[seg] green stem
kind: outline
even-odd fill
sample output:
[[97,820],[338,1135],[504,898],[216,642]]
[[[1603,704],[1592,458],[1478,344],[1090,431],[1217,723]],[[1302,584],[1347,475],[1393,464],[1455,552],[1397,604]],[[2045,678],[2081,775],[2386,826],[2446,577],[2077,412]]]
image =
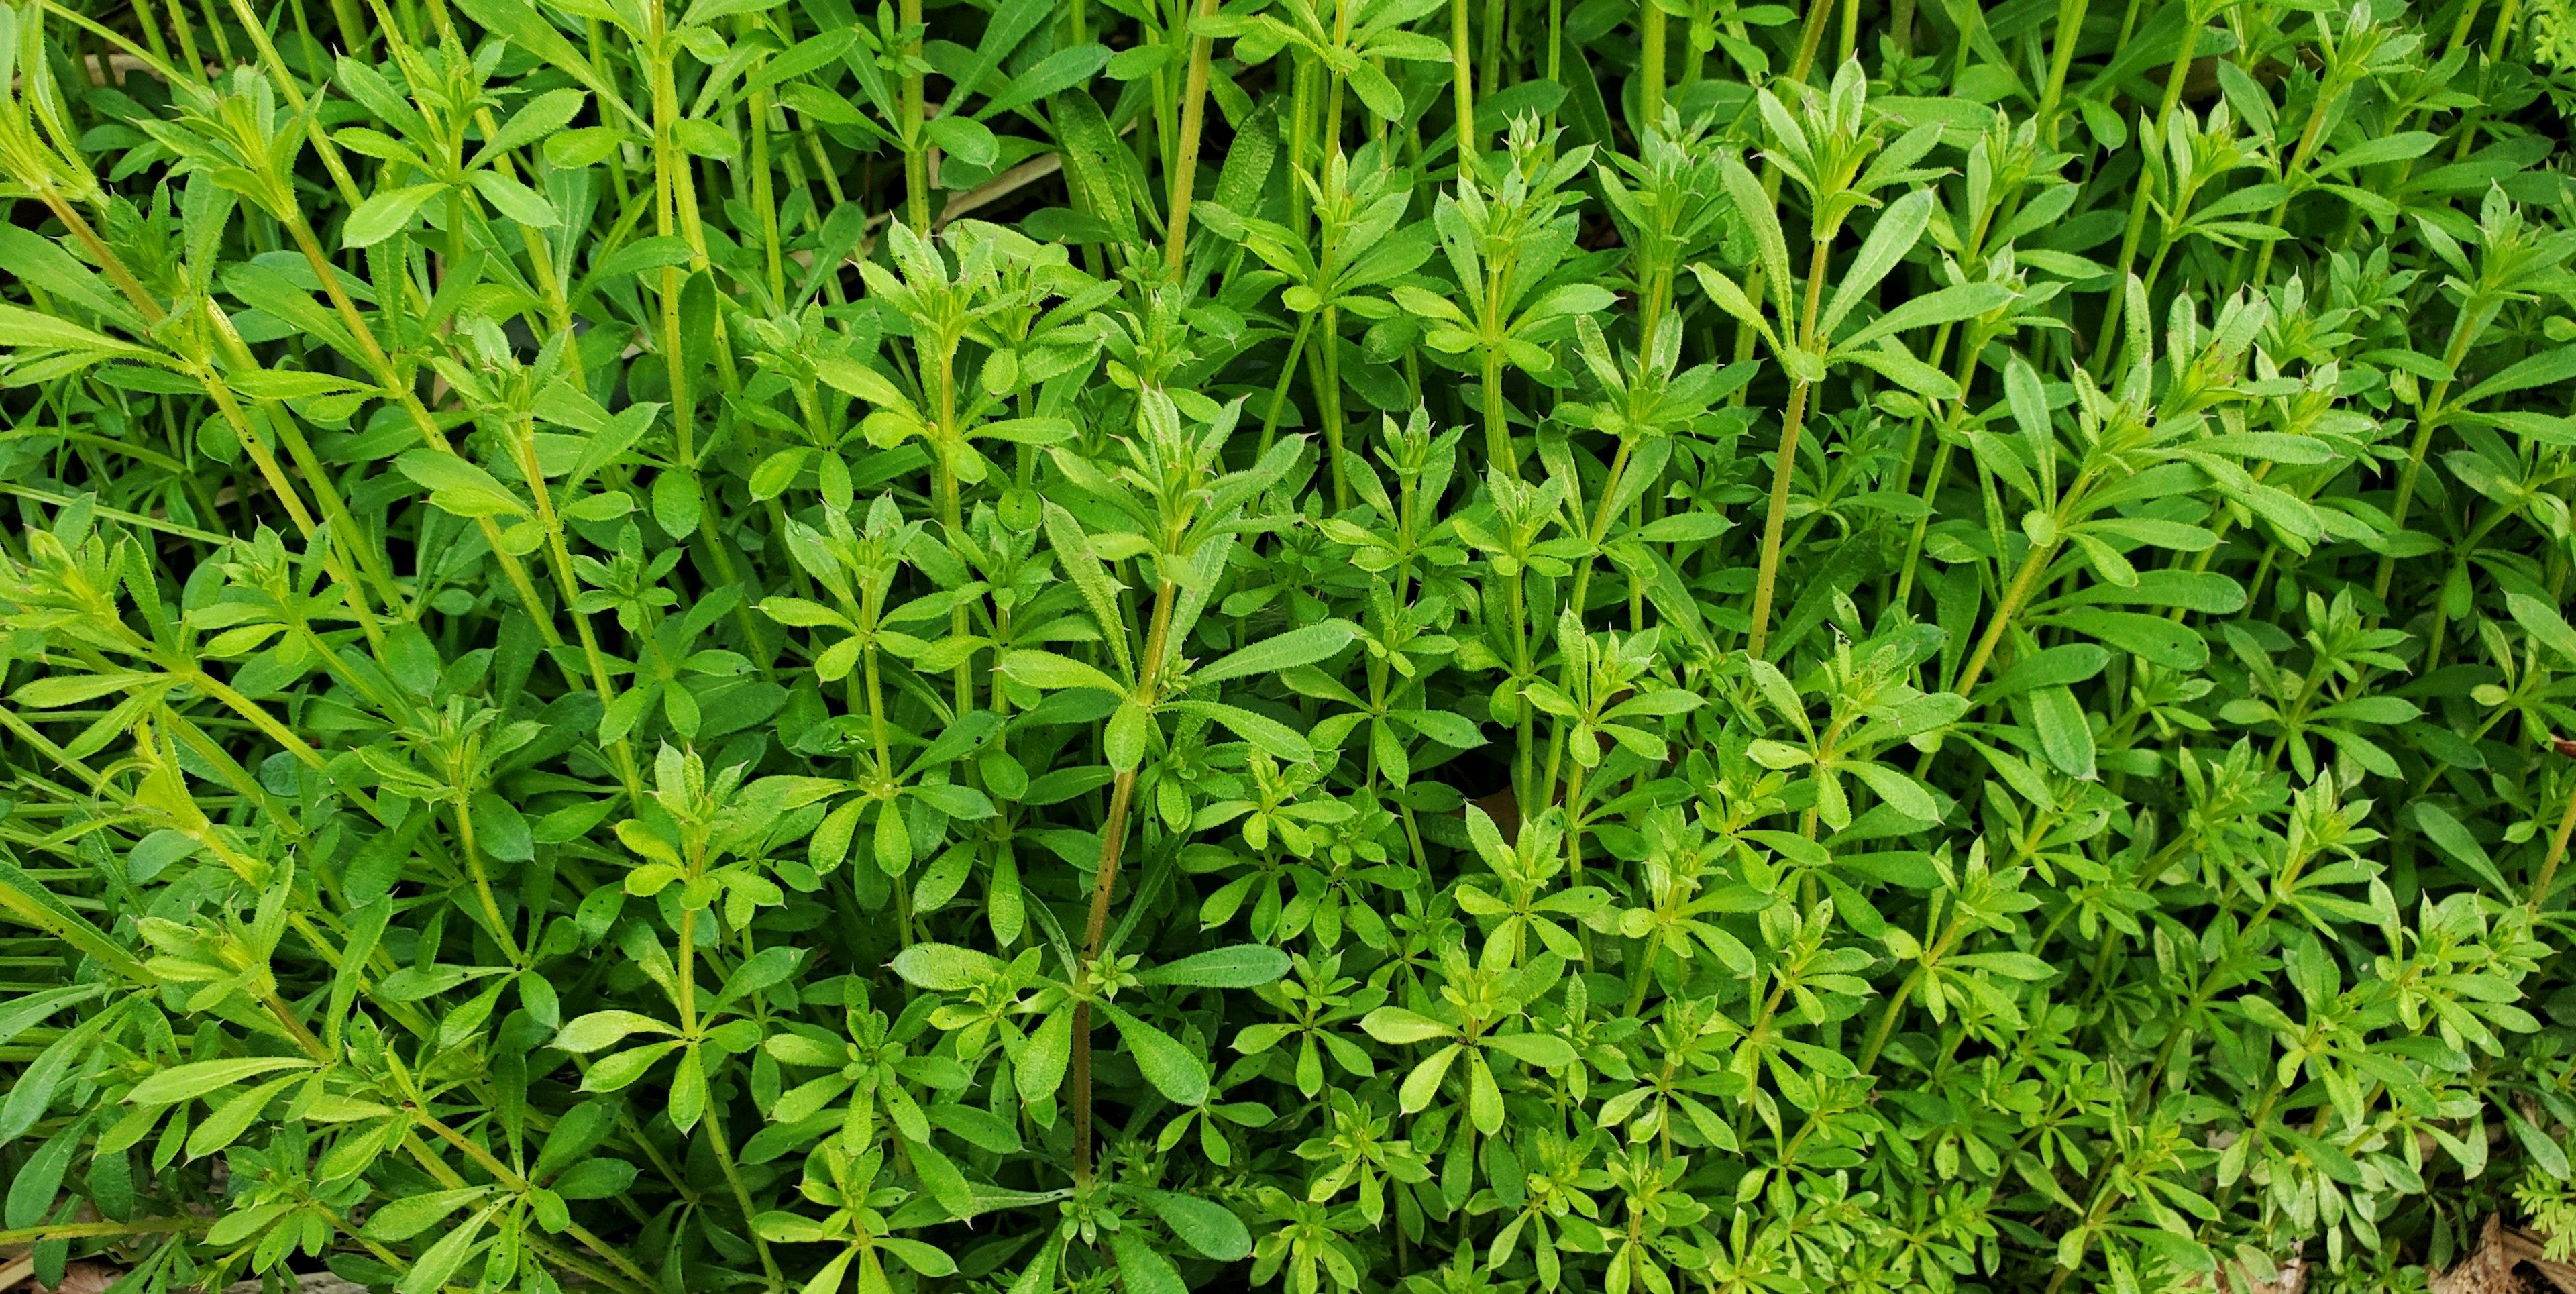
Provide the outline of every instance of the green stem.
[[722,1109],[712,1106],[704,1114],[703,1125],[709,1137],[710,1147],[728,1183],[738,1208],[742,1211],[745,1232],[752,1241],[770,1290],[785,1289],[785,1280],[766,1239],[760,1234],[758,1222],[759,1213],[726,1134]]
[[1652,982],[1653,961],[1661,949],[1664,933],[1660,927],[1651,932],[1637,964],[1630,997],[1624,1013],[1627,1017],[1636,1017],[1643,1010]]
[[2088,5],[2088,0],[2060,0],[2057,26],[2055,30],[2049,76],[2037,113],[2041,137],[2052,149],[2058,141],[2058,117],[2065,84]]
[[1793,386],[1776,458],[1766,513],[1751,617],[1752,623],[1747,649],[1750,656],[1759,659],[1765,656],[1788,498],[1793,481],[1796,454],[1810,386],[1802,381]]
[[1640,28],[1639,113],[1637,132],[1641,141],[1647,133],[1661,130],[1667,79],[1666,64],[1667,58],[1668,18],[1658,6],[1658,0],[1638,0],[1638,20]]
[[[1213,42],[1211,34],[1193,32],[1169,205],[1167,267],[1170,274],[1176,281],[1185,269],[1187,232],[1204,121]],[[1196,19],[1201,23],[1215,19],[1218,0],[1199,0]]]
[[482,864],[469,801],[460,794],[450,805],[459,829],[459,854],[475,887],[478,902],[491,934],[513,968],[523,968],[526,962],[514,933],[499,907],[486,870]]
[[[2290,163],[2283,174],[2284,186],[2293,186],[2295,178],[2305,170],[2333,104],[2321,88],[2318,100],[2304,126]],[[2251,282],[2258,287],[2265,283],[2279,240],[2266,240],[2261,245]],[[2286,195],[2272,210],[2265,223],[2276,230],[2282,228],[2290,198]]]
[[0,1230],[0,1246],[33,1245],[56,1241],[195,1232],[210,1226],[221,1216],[210,1212],[204,1216],[188,1216],[112,1221],[61,1222]]
[[[928,145],[923,134],[927,115],[924,73],[908,69],[903,80],[900,105],[907,201],[908,224],[926,235],[930,230],[928,156]],[[922,0],[901,0],[899,22],[906,31],[917,32],[923,21]],[[916,33],[907,42],[903,53],[916,66],[924,54],[920,36]]]
[[1515,479],[1520,475],[1518,448],[1510,429],[1508,415],[1502,391],[1502,357],[1498,349],[1490,346],[1484,349],[1481,367],[1481,387],[1488,462]]
[[1309,355],[1310,375],[1317,398],[1319,416],[1325,433],[1334,513],[1339,514],[1350,507],[1342,458],[1345,427],[1340,387],[1338,343],[1338,306],[1326,306],[1323,311],[1323,335],[1319,344]]
[[[2108,303],[2094,343],[2096,357],[2115,356],[2112,339],[2119,332],[2130,271],[2142,234],[2153,190],[2147,169],[2142,165],[2120,251],[2112,271]],[[2142,151],[2163,147],[2170,117],[2176,109],[2190,66],[2197,54],[2200,32],[2206,21],[2199,7],[2203,0],[2186,0],[2186,29],[2166,79],[2162,100],[2151,132],[2142,135],[2137,142]]]
[[2038,584],[2040,577],[2054,557],[2056,543],[2033,545],[2024,559],[1986,631],[1950,691],[1963,696],[1969,694],[1981,676],[2012,620]]
[[1278,420],[1285,406],[1286,395],[1313,324],[1314,315],[1300,315],[1298,329],[1273,390],[1258,443],[1255,461],[1266,456],[1273,444]]
[[[1783,425],[1767,507],[1747,651],[1753,658],[1762,658],[1766,649],[1789,493],[1794,479],[1796,456],[1804,416],[1810,397],[1808,382],[1794,384]],[[1821,237],[1813,243],[1803,316],[1794,335],[1783,344],[1813,351],[1823,281],[1828,265],[1830,241]],[[1782,320],[1782,329],[1787,332],[1790,321]]]
[[1481,141],[1475,125],[1474,107],[1475,97],[1470,38],[1470,0],[1451,0],[1453,84],[1456,124],[1457,148],[1461,172],[1465,172],[1481,150]]
[[[1122,855],[1136,780],[1136,769],[1131,767],[1116,773],[1109,811],[1102,829],[1101,848],[1085,930],[1083,959],[1078,973],[1088,975],[1101,954],[1106,935],[1110,903]],[[1076,1002],[1072,1024],[1074,1050],[1071,1058],[1075,1130],[1075,1175],[1078,1183],[1087,1186],[1094,1176],[1090,1002],[1086,999]],[[1160,669],[1167,647],[1177,587],[1168,581],[1160,582],[1139,671],[1137,695],[1150,710],[1160,679]]]
[[[2390,512],[2392,533],[2403,530],[2435,430],[2440,424],[2451,383],[2448,379],[2435,383],[2427,399],[2417,406],[2417,431],[2400,474]],[[2483,311],[2482,303],[2475,296],[2463,301],[2443,356],[2444,370],[2455,374],[2479,328],[2477,318]],[[2391,584],[2396,559],[2393,553],[2381,557],[2373,584],[2373,594],[2384,602]]]
[[[1517,699],[1516,750],[1512,785],[1516,803],[1523,817],[1528,816],[1534,802],[1536,789],[1533,783],[1535,726],[1533,708],[1525,696]],[[1533,676],[1524,573],[1517,568],[1506,579],[1507,602],[1515,637],[1514,679],[1527,680]]]
[[2106,1174],[2099,1185],[2082,1221],[2077,1247],[2072,1263],[2056,1267],[2044,1294],[2058,1294],[2067,1280],[2082,1263],[2089,1246],[2093,1231],[2118,1196],[2113,1187],[2111,1175]]
[[2572,833],[2576,833],[2576,787],[2571,787],[2567,805],[2553,833],[2542,863],[2534,880],[2527,903],[2528,908],[2536,914],[2550,893],[2555,874],[2567,853]]
[[[1565,604],[1579,620],[1588,605],[1588,590],[1595,558],[1600,554],[1611,518],[1611,505],[1618,495],[1636,441],[1623,436],[1605,476],[1591,524],[1585,532],[1586,545],[1583,559],[1575,566],[1570,596]],[[1560,719],[1552,728],[1547,761],[1535,810],[1542,811],[1554,801],[1560,764],[1567,749],[1569,733],[1566,720]],[[1559,681],[1560,690],[1571,694],[1576,686],[1575,664],[1570,658],[1563,663]],[[1525,819],[1533,815],[1533,807],[1525,802],[1521,808]],[[1529,659],[1525,632],[1521,648],[1523,660]],[[1567,800],[1570,817],[1574,800],[1570,793]],[[1525,717],[1529,712],[1526,700],[1522,711]]]

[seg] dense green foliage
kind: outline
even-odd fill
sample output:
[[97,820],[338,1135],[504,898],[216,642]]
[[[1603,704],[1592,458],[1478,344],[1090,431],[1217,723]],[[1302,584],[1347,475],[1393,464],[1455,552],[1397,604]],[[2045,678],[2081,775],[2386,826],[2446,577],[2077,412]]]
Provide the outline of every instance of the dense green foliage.
[[0,1237],[47,1279],[94,1255],[139,1293],[329,1267],[400,1294],[475,1291],[1630,1291],[2199,1290],[2420,1288],[2497,1211],[2576,1238],[2576,988],[2570,978],[2576,633],[2561,611],[2576,553],[2576,197],[2555,148],[2576,98],[2566,6],[2497,0],[1952,0],[1581,0],[692,0],[15,0],[0,12],[4,384],[0,873]]

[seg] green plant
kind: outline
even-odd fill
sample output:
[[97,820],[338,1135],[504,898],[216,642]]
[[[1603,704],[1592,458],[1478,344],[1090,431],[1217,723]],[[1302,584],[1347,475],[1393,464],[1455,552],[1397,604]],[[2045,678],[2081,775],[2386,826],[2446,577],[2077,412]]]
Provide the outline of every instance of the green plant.
[[330,6],[20,0],[1,5],[0,480],[21,524],[0,540],[1,1267],[98,1260],[139,1293],[330,1269],[399,1294],[463,1290],[1555,1291],[2162,1290],[2266,1287],[2293,1258],[2317,1289],[2415,1288],[2499,1211],[2566,1240],[2576,1067],[2572,924],[2576,309],[2563,4],[1667,4],[1398,0],[794,0],[335,0]]

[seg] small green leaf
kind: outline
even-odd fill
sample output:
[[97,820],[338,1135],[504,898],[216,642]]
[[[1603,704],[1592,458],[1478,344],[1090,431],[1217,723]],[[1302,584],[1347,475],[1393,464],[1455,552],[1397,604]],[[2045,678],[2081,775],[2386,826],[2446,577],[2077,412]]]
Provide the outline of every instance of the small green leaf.
[[1253,944],[1212,949],[1147,969],[1137,976],[1143,983],[1216,988],[1253,988],[1272,983],[1286,975],[1291,967],[1289,955],[1273,946]]
[[671,1036],[679,1034],[677,1029],[659,1020],[632,1011],[607,1010],[587,1014],[567,1022],[554,1039],[554,1045],[563,1050],[580,1054],[599,1050],[613,1045],[629,1035],[640,1032]]
[[528,515],[528,508],[506,487],[482,468],[456,455],[416,449],[400,456],[395,465],[404,475],[431,492],[431,502],[443,510],[467,518]]
[[311,1069],[315,1063],[298,1057],[249,1057],[187,1063],[155,1072],[139,1082],[127,1096],[127,1102],[139,1105],[166,1105],[191,1100],[239,1082],[283,1069]]
[[1392,1045],[1409,1044],[1456,1036],[1456,1029],[1406,1009],[1388,1006],[1371,1011],[1362,1021],[1362,1027],[1373,1039]]
[[1201,683],[1279,674],[1288,669],[1325,660],[1358,638],[1358,627],[1344,621],[1326,621],[1283,633],[1229,654],[1192,672],[1192,680]]
[[383,1242],[397,1242],[409,1240],[449,1217],[456,1211],[489,1196],[492,1187],[478,1186],[440,1191],[394,1199],[376,1208],[370,1215],[361,1233],[368,1238]]
[[957,945],[927,943],[917,944],[898,953],[891,964],[893,971],[904,980],[918,987],[938,991],[965,991],[1004,970],[1003,962],[989,954]]
[[342,228],[342,246],[347,247],[367,247],[383,241],[401,231],[425,202],[446,190],[443,184],[421,184],[386,191],[371,196],[350,213]]
[[1122,1041],[1146,1078],[1164,1097],[1185,1108],[1204,1104],[1208,1094],[1208,1075],[1205,1066],[1190,1052],[1154,1026],[1139,1019],[1111,1002],[1098,1002],[1097,1007],[1117,1029]]
[[1171,1229],[1174,1235],[1202,1256],[1220,1262],[1237,1262],[1251,1255],[1252,1244],[1250,1233],[1237,1213],[1216,1202],[1170,1191],[1133,1187],[1125,1192],[1148,1208]]

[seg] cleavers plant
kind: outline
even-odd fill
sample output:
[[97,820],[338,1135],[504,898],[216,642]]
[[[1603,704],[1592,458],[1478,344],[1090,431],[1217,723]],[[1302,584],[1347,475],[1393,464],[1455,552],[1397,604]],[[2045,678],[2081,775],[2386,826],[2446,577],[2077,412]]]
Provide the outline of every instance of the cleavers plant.
[[0,550],[0,1288],[102,1274],[123,1294],[340,1277],[396,1294],[1285,1290],[1289,1293],[2424,1290],[2499,1214],[2576,1245],[2576,864],[2576,270],[2576,25],[2562,0],[1544,0],[0,0],[0,486],[14,517]]

